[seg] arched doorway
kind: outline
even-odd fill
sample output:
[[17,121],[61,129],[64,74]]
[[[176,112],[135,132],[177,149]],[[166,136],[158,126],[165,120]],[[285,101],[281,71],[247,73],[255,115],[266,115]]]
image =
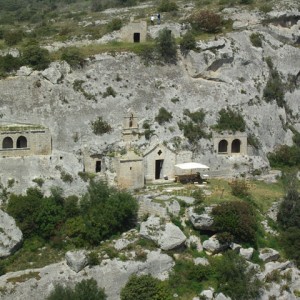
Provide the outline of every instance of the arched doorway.
[[17,140],[17,148],[27,148],[27,140],[24,136],[20,136]]
[[225,140],[221,140],[218,145],[218,153],[227,153],[228,151],[228,142]]
[[3,140],[2,147],[3,149],[12,148],[13,148],[13,142],[12,138],[8,137],[5,137]]
[[231,150],[232,153],[240,153],[240,149],[241,141],[238,139],[236,139],[232,141]]

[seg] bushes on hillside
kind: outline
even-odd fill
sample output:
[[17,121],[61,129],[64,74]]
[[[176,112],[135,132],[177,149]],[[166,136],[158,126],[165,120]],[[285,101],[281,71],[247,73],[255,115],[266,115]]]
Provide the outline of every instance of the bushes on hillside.
[[91,126],[94,134],[98,135],[102,135],[106,133],[108,133],[112,131],[112,127],[104,120],[103,121],[102,117],[98,117],[96,120],[91,122]]
[[155,121],[156,121],[161,125],[167,122],[170,122],[173,117],[172,118],[172,113],[168,112],[164,107],[161,107],[159,110],[159,112],[157,116],[155,117]]
[[75,67],[82,66],[84,62],[84,57],[80,50],[78,48],[74,47],[70,47],[70,48],[64,48],[61,54],[61,59],[67,62],[71,67]]
[[235,180],[230,183],[231,188],[231,192],[234,196],[241,197],[245,197],[249,196],[249,187],[247,186],[247,182],[244,180]]
[[168,0],[162,0],[159,5],[157,9],[157,11],[162,12],[167,12],[176,11],[178,10],[178,6],[177,6],[176,2]]
[[180,48],[181,52],[185,57],[189,51],[195,49],[196,47],[196,41],[194,36],[191,31],[188,31],[182,38],[182,40],[180,42]]
[[80,300],[103,300],[107,299],[107,298],[103,289],[102,289],[97,286],[97,282],[93,279],[86,279],[88,280],[83,280],[75,285],[75,288],[73,289],[69,287],[65,287],[61,285],[56,285],[54,289],[46,299],[49,300],[69,300],[73,299]]
[[176,41],[170,30],[166,28],[165,28],[161,30],[160,29],[158,36],[155,41],[156,47],[155,51],[156,50],[160,59],[164,62],[167,63],[176,63],[177,61],[177,48]]
[[214,130],[215,129],[219,131],[223,131],[227,130],[235,132],[238,131],[244,132],[246,128],[246,124],[242,116],[239,112],[234,111],[229,108],[225,109],[224,108],[219,111],[219,116],[217,125],[214,126]]
[[3,35],[4,40],[7,45],[9,46],[13,46],[17,44],[22,41],[24,33],[20,30],[13,30],[11,31],[5,31]]
[[70,242],[78,246],[89,245],[94,245],[114,234],[125,231],[131,228],[135,225],[138,205],[136,201],[130,194],[110,188],[102,182],[97,182],[91,181],[88,191],[84,197],[79,200],[75,197],[62,198],[60,190],[53,189],[51,197],[46,197],[36,188],[32,188],[28,189],[26,195],[11,195],[7,207],[7,211],[16,221],[23,233],[25,238],[36,236],[42,237],[47,241],[53,240],[54,241],[66,239]]
[[30,45],[25,48],[22,54],[22,58],[23,64],[27,65],[31,67],[36,70],[43,70],[47,68],[49,66],[50,62],[50,55],[48,50],[41,48],[37,45]]
[[214,217],[214,225],[217,231],[222,232],[227,232],[233,235],[235,241],[240,242],[248,242],[254,244],[256,235],[257,225],[256,217],[252,207],[246,202],[240,201],[232,201],[228,202],[224,202],[213,208],[212,213]]
[[291,167],[300,165],[300,149],[299,147],[294,145],[292,146],[285,145],[281,145],[272,153],[268,153],[268,158],[271,166],[274,167],[281,167],[286,166]]
[[172,296],[166,287],[164,283],[159,280],[148,275],[142,275],[140,276],[132,275],[121,292],[121,300],[171,300]]
[[239,299],[247,300],[256,299],[259,295],[259,290],[262,285],[260,281],[255,276],[256,271],[248,265],[245,259],[235,252],[233,251],[227,251],[220,257],[215,259],[212,266],[214,277],[217,281],[217,289],[221,292],[235,300],[241,300]]
[[191,16],[190,15],[189,21],[194,31],[201,32],[215,33],[219,32],[221,30],[222,20],[221,16],[220,15],[208,10],[202,10],[194,12]]

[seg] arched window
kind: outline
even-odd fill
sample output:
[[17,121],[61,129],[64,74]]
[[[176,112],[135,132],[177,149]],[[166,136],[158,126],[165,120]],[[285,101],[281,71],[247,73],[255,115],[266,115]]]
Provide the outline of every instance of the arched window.
[[218,153],[227,153],[228,151],[228,142],[226,140],[222,140],[219,142],[218,149]]
[[20,136],[17,140],[17,148],[27,148],[27,140],[24,136]]
[[2,147],[3,149],[12,148],[13,148],[13,142],[12,138],[8,137],[5,137],[3,140]]
[[231,150],[232,153],[240,153],[240,149],[241,141],[238,139],[236,139],[232,141]]

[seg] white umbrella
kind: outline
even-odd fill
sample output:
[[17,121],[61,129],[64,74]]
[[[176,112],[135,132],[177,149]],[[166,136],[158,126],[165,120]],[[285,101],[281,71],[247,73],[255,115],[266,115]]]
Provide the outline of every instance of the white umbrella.
[[189,162],[185,163],[177,164],[174,166],[177,167],[183,170],[201,169],[209,169],[209,167],[203,164],[194,162]]

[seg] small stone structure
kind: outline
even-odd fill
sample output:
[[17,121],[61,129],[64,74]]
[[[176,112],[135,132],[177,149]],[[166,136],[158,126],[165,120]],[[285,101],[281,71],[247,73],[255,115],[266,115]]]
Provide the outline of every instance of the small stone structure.
[[144,173],[143,158],[132,151],[130,149],[126,154],[118,158],[116,163],[117,167],[117,178],[118,186],[122,188],[126,188],[135,189],[144,187]]
[[137,139],[138,137],[138,124],[137,120],[138,120],[134,113],[130,113],[129,115],[124,117],[123,125],[123,129],[122,134],[124,143],[125,142],[131,142]]
[[121,29],[121,39],[126,42],[132,42],[137,43],[146,41],[147,33],[147,22],[145,21],[136,21],[130,20],[132,21]]
[[103,164],[103,159],[101,154],[88,154],[84,153],[83,157],[84,161],[84,171],[90,173],[100,173],[102,174],[105,170],[106,169],[104,163]]
[[214,152],[218,154],[225,155],[247,155],[247,133],[241,132],[229,133],[231,132],[224,132],[220,133],[213,133]]
[[175,171],[176,157],[176,153],[172,150],[165,146],[160,144],[158,144],[153,147],[149,148],[144,154],[144,160],[145,176],[146,182],[150,182],[158,179],[162,179],[166,176],[171,178],[175,176]]
[[2,123],[0,126],[0,157],[14,157],[36,155],[50,155],[52,147],[51,142],[51,137],[49,129],[44,127],[40,125],[26,124],[14,124]]

